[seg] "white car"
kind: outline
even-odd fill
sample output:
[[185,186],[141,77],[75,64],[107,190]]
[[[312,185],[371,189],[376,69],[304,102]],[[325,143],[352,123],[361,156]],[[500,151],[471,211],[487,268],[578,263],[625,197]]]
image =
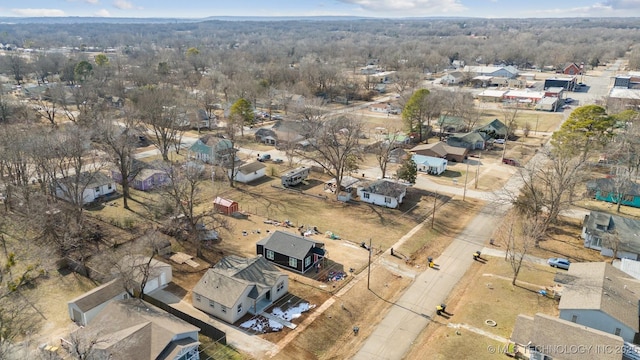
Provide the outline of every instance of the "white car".
[[494,139],[494,143],[497,144],[505,144],[506,140],[504,139]]

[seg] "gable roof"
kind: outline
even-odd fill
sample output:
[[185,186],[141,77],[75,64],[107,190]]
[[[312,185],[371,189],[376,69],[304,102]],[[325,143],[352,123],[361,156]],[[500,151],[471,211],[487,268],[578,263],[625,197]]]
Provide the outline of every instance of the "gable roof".
[[[79,179],[78,183],[80,186],[84,186],[89,189],[114,183],[115,182],[112,178],[101,172],[83,172],[79,175]],[[71,182],[75,183],[74,175],[60,179],[56,179],[59,183],[67,185]]]
[[320,255],[324,255],[324,243],[316,241],[306,237],[301,236],[288,232],[277,230],[256,243],[262,245],[267,249],[275,252],[281,254],[298,259],[302,259],[310,252],[316,252]]
[[[534,346],[539,346],[541,351],[557,349],[563,346],[569,345],[573,346],[597,344],[604,347],[615,349],[622,349],[624,341],[620,336],[613,335],[602,331],[544,314],[538,313],[533,317],[521,314],[517,316],[513,331],[511,336],[511,340],[518,344],[524,345],[529,343]],[[546,355],[553,355],[554,359],[576,360],[585,358],[585,354],[581,352],[576,352],[568,351],[558,357],[556,353],[546,353]],[[598,353],[598,359],[609,360],[620,360],[622,357],[620,353],[610,352],[607,354],[602,354]]]
[[559,309],[598,310],[603,312],[632,329],[637,333],[640,329],[638,320],[639,314],[639,297],[635,294],[640,294],[640,282],[629,275],[615,268],[611,264],[604,262],[591,262],[589,263],[572,263],[563,282],[565,286],[559,305]]
[[[640,220],[638,220],[596,211],[592,211],[585,218],[583,225],[587,234],[598,236],[602,236],[607,232],[614,232],[619,241],[618,251],[623,251],[640,254]],[[608,238],[603,238],[603,245],[607,245]]]
[[406,192],[408,186],[403,184],[388,180],[384,179],[380,179],[362,187],[362,191],[370,193],[375,194],[397,198]]
[[261,256],[253,258],[244,258],[232,255],[226,257],[221,260],[212,268],[207,271],[193,289],[194,292],[203,296],[228,308],[234,306],[241,297],[250,288],[249,296],[253,298],[258,298],[259,296],[273,287],[281,276],[286,276],[273,265]]
[[484,142],[485,138],[479,133],[474,131],[474,132],[467,133],[461,134],[455,134],[450,136],[449,139],[456,140],[462,142],[464,142],[474,144],[481,141]]
[[498,119],[494,119],[494,120],[487,124],[476,129],[476,131],[481,131],[479,132],[488,131],[494,131],[497,135],[506,136],[508,132],[508,129],[506,125]]
[[[200,329],[158,308],[139,299],[129,299],[110,302],[86,327],[77,330],[75,334],[78,338],[96,342],[94,346],[100,358],[119,359],[162,359],[161,354],[171,343],[174,338],[181,334],[198,332]],[[198,344],[197,339],[192,339],[191,344]]]
[[449,125],[455,125],[459,126],[466,125],[465,119],[461,117],[441,115],[436,123],[440,126],[444,125],[442,124]]
[[420,144],[416,146],[409,150],[411,152],[415,152],[425,150],[429,150],[437,154],[441,157],[445,157],[447,154],[460,155],[465,155],[469,151],[465,148],[451,146],[441,141],[440,142],[427,144]]
[[610,178],[599,178],[588,181],[586,185],[588,189],[592,190],[599,191],[604,195],[611,193],[617,193],[620,189],[624,189],[624,195],[640,196],[640,185],[630,180],[621,187],[620,188],[620,184],[615,183],[614,179]]
[[82,312],[86,312],[125,292],[125,288],[121,279],[117,278],[103,284],[75,298],[68,302],[75,304]]
[[248,163],[241,166],[237,168],[238,172],[239,172],[246,175],[246,174],[250,174],[262,169],[267,167],[261,162],[255,161],[257,162]]
[[414,154],[413,156],[412,154],[412,160],[417,164],[421,164],[429,166],[439,166],[447,163],[447,160],[438,157],[434,157],[421,155]]

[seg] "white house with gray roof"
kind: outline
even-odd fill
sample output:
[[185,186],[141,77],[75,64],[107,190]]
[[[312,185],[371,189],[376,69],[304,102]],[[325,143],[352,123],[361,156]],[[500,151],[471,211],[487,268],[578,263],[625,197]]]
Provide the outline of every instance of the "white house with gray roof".
[[[266,176],[266,166],[262,162],[256,161],[257,162],[248,163],[241,166],[236,169],[235,170],[234,180],[243,183],[248,183]],[[231,174],[231,169],[229,169],[229,174]]]
[[627,342],[637,344],[640,327],[640,281],[604,262],[593,262],[589,263],[572,263],[567,273],[556,276],[556,282],[561,283],[564,287],[559,305],[559,318],[622,337]]
[[381,179],[365,185],[358,186],[357,191],[360,201],[390,208],[398,208],[406,195],[407,185],[385,179]]
[[591,211],[590,214],[585,216],[581,235],[584,240],[584,246],[592,249],[599,250],[602,255],[611,257],[632,259],[633,260],[640,260],[640,221],[628,218],[595,211]]
[[192,303],[194,307],[214,316],[228,323],[234,323],[242,318],[246,313],[258,314],[288,292],[288,276],[280,271],[261,256],[253,258],[244,258],[232,255],[224,258],[213,267],[207,271],[192,290]]

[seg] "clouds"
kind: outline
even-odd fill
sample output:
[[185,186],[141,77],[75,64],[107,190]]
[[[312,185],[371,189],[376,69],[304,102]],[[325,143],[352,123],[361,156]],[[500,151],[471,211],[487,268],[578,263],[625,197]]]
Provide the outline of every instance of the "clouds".
[[109,11],[105,9],[101,9],[93,14],[95,15],[93,16],[100,17],[110,17],[111,15]]
[[113,6],[118,9],[125,10],[134,8],[134,6],[131,2],[124,0],[116,0],[115,2],[114,0]]
[[10,12],[18,16],[33,17],[54,17],[65,16],[65,12],[63,10],[57,9],[33,8],[23,8],[19,9],[11,9]]
[[379,12],[403,12],[409,15],[419,16],[429,14],[457,13],[469,10],[458,0],[338,0],[339,2],[356,5],[366,11]]

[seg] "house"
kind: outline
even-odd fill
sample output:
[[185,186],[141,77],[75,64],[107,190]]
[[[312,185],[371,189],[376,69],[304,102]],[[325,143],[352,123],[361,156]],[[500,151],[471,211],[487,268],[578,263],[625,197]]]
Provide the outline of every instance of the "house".
[[448,73],[442,77],[440,79],[440,83],[444,85],[454,85],[459,84],[463,82],[465,77],[464,73],[463,73],[459,71],[454,71]]
[[434,157],[446,159],[448,161],[459,162],[463,162],[467,158],[469,150],[465,148],[457,147],[450,146],[443,142],[436,142],[438,143],[422,144],[418,145],[408,150],[413,154]]
[[598,200],[607,202],[617,204],[619,200],[622,205],[640,208],[640,185],[630,180],[622,182],[622,180],[618,181],[612,178],[600,178],[589,181],[586,185],[589,195]]
[[[245,164],[237,168],[235,172],[234,180],[245,184],[256,180],[266,176],[266,165],[259,161],[254,162]],[[229,169],[229,175],[231,175],[231,169]]]
[[567,273],[557,275],[555,281],[563,285],[564,289],[559,304],[559,315],[561,319],[619,336],[626,342],[637,344],[639,328],[640,283],[631,276],[615,268],[611,264],[604,262],[595,262],[593,263],[572,263]]
[[561,71],[563,75],[578,75],[582,74],[582,72],[584,65],[578,65],[575,63],[569,63],[565,65],[564,65]]
[[145,295],[159,288],[165,287],[168,283],[172,281],[172,270],[171,265],[158,260],[143,256],[125,256],[115,268],[111,271],[115,278],[79,296],[68,302],[68,309],[71,320],[83,326],[87,325],[107,304],[115,300],[127,299],[129,296],[127,290],[134,293],[138,292],[135,288],[139,289],[143,276],[148,276],[143,291]]
[[230,215],[234,213],[239,211],[239,204],[235,201],[222,198],[218,196],[214,200],[214,210],[217,212],[222,213],[226,215]]
[[[132,165],[129,178],[129,186],[137,190],[144,191],[150,191],[166,184],[169,182],[169,177],[167,172],[154,164],[147,163],[140,160],[134,159]],[[111,178],[121,185],[122,182],[122,175],[117,167],[111,170]]]
[[[131,359],[144,360],[199,360],[198,345],[199,347],[198,334],[200,329],[140,299],[125,299],[111,302],[88,324],[72,333],[71,340],[83,344],[92,344],[91,353],[93,359],[102,359],[125,360]],[[63,347],[74,343],[63,339]]]
[[68,302],[69,315],[71,320],[82,326],[86,326],[97,314],[101,312],[108,303],[115,300],[127,299],[128,295],[121,279],[116,278],[93,289],[75,298]]
[[640,260],[640,239],[636,234],[640,233],[640,221],[620,216],[612,215],[591,210],[590,214],[585,216],[581,237],[584,239],[584,246],[592,249],[599,250],[602,255],[617,258],[626,258],[634,260]]
[[476,132],[480,132],[486,134],[488,138],[499,138],[504,139],[509,135],[508,127],[504,123],[497,119],[494,120],[487,124],[479,127],[475,129]]
[[273,129],[269,128],[259,128],[254,134],[256,142],[260,142],[269,145],[273,145],[275,146],[277,142],[277,137],[276,133]]
[[341,179],[339,190],[337,187],[335,178],[326,181],[324,187],[325,191],[330,191],[334,194],[338,190],[338,200],[343,201],[349,201],[352,197],[356,195],[357,189],[357,183],[360,182],[360,179],[349,176],[343,176],[342,181]]
[[281,176],[281,182],[284,187],[294,186],[304,182],[310,173],[310,168],[306,167],[300,167],[295,169],[294,169],[287,172]]
[[212,135],[206,135],[197,140],[188,150],[188,158],[192,158],[203,162],[217,165],[229,163],[231,160],[236,161],[236,155],[237,149],[233,148],[233,144],[230,140]]
[[303,274],[321,262],[327,255],[324,244],[309,238],[284,231],[277,230],[256,243],[256,251],[258,255],[262,255],[268,261],[276,265],[289,270]]
[[273,265],[260,256],[253,258],[245,258],[233,255],[224,258],[206,272],[192,290],[192,302],[193,306],[226,322],[232,324],[238,321],[246,314],[259,314],[266,308],[279,299],[288,292],[288,276],[280,271]]
[[506,78],[516,78],[518,75],[518,71],[515,67],[511,66],[470,66],[468,65],[463,67],[463,72],[473,74],[477,76],[501,77]]
[[420,155],[413,155],[412,159],[416,164],[418,171],[423,172],[434,175],[439,175],[446,171],[447,164],[447,160],[439,157],[435,157]]
[[630,275],[636,279],[640,280],[640,261],[633,260],[624,258],[619,261],[621,262],[614,262],[614,266],[624,272]]
[[77,204],[85,205],[94,202],[99,199],[116,193],[116,182],[108,176],[100,172],[83,172],[78,177],[72,176],[65,178],[53,180],[53,185],[56,197],[69,201],[76,199]]
[[485,135],[476,131],[468,133],[462,134],[456,134],[452,135],[447,138],[447,144],[451,146],[465,148],[471,150],[484,149],[486,144]]
[[369,106],[369,110],[373,112],[384,113],[388,113],[389,107],[389,105],[387,104],[381,103],[377,103]]
[[407,187],[409,186],[386,179],[381,179],[365,185],[359,185],[357,188],[357,193],[361,201],[381,206],[392,208],[398,208],[406,195]]
[[[522,314],[517,316],[513,331],[510,339],[514,344],[513,353],[517,352],[527,359],[535,360],[542,359],[567,360],[581,360],[587,358],[595,358],[605,360],[623,360],[622,351],[625,342],[620,336],[615,335],[541,313],[537,313],[533,317]],[[558,351],[562,349],[568,349],[569,345],[582,351]],[[620,349],[621,351],[604,351],[604,349]]]
[[468,127],[465,119],[461,117],[441,115],[438,120],[437,123],[439,127],[441,132],[457,132],[464,131]]

